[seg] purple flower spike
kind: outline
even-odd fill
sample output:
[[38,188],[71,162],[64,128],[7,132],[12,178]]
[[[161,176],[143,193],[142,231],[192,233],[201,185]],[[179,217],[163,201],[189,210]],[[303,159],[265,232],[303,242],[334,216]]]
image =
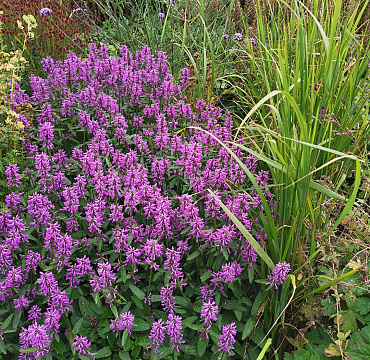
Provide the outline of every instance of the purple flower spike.
[[88,341],[87,337],[76,335],[74,344],[73,342],[71,346],[75,347],[79,355],[83,354],[86,355],[90,355],[90,352],[91,342]]
[[164,19],[165,18],[165,14],[163,13],[158,13],[158,17],[161,19]]
[[209,298],[211,299],[208,299],[208,302],[202,302],[201,316],[199,317],[204,318],[204,324],[205,326],[204,331],[207,339],[209,338],[208,333],[212,325],[212,321],[217,321],[218,307],[213,299]]
[[163,319],[160,319],[153,323],[152,328],[150,332],[149,338],[151,342],[151,345],[146,349],[152,349],[155,353],[159,353],[159,349],[158,351],[159,346],[163,343],[165,336],[165,325],[163,321]]
[[36,321],[41,318],[42,314],[41,309],[39,306],[35,305],[33,306],[32,306],[31,310],[28,311],[28,320],[31,321],[33,320]]
[[241,41],[243,39],[243,35],[241,33],[237,33],[234,35],[234,39],[238,41]]
[[172,348],[178,352],[179,352],[182,343],[186,342],[182,340],[183,336],[182,332],[181,334],[182,328],[182,320],[181,316],[174,316],[173,314],[169,314],[168,321],[167,319],[166,325],[167,331],[170,341]]
[[10,187],[14,186],[17,188],[22,184],[20,180],[19,168],[18,165],[14,164],[10,164],[6,167],[5,174],[7,175],[8,185]]
[[219,347],[218,351],[224,351],[228,353],[228,355],[232,355],[230,351],[235,347],[233,345],[236,341],[234,337],[235,336],[237,332],[235,323],[234,322],[229,324],[222,327],[222,333],[220,336],[219,341],[217,344]]
[[49,8],[45,8],[47,7],[43,8],[40,10],[40,16],[46,16],[52,13],[53,11]]
[[275,268],[268,277],[269,282],[266,283],[266,285],[274,286],[276,290],[277,289],[279,284],[283,284],[285,280],[287,275],[290,271],[290,264],[285,262],[281,263],[277,263]]
[[222,38],[227,39],[229,38],[229,35],[228,34],[224,34],[223,36],[222,34]]

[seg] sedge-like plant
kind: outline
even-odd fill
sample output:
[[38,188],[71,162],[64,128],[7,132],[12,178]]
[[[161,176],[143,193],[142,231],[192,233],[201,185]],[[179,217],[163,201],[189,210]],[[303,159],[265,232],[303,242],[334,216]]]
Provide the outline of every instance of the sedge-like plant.
[[[368,137],[369,131],[365,106],[369,97],[366,75],[368,63],[367,52],[368,48],[355,32],[367,3],[347,8],[338,0],[332,6],[327,2],[313,1],[310,7],[298,1],[289,4],[282,1],[267,14],[262,12],[260,1],[256,5],[258,34],[256,45],[249,41],[242,45],[241,53],[245,68],[242,85],[239,81],[240,105],[246,109],[247,115],[240,120],[236,136],[242,132],[250,141],[250,150],[234,142],[227,144],[229,150],[241,147],[265,162],[271,171],[277,202],[276,210],[271,213],[265,210],[266,217],[260,217],[267,234],[264,249],[275,264],[286,261],[293,267],[292,287],[287,281],[282,289],[261,293],[261,310],[265,337],[272,336],[273,342],[271,353],[280,353],[284,348],[284,336],[291,327],[284,314],[291,301],[301,301],[312,294],[310,286],[312,279],[302,271],[307,266],[312,266],[314,257],[319,253],[320,247],[340,223],[354,204],[361,177],[361,158],[364,154],[364,142]],[[338,216],[334,219],[321,217],[323,206],[329,207],[333,199],[341,200],[343,205]],[[353,192],[346,197],[339,194],[338,190],[347,177],[354,176]],[[268,277],[270,264],[266,261],[256,271],[262,279]],[[351,58],[351,45],[355,48],[356,58]],[[324,184],[327,179],[334,184],[331,189]],[[330,281],[329,286],[341,281],[342,277]],[[248,24],[245,24],[245,32],[248,39]],[[349,277],[355,270],[343,276]],[[223,208],[230,215],[230,209]]]

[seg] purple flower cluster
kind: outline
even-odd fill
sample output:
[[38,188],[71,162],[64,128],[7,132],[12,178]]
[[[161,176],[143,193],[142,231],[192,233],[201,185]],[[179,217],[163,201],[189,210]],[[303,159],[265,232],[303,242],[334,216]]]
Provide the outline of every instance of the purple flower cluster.
[[[183,69],[180,84],[175,82],[170,73],[165,53],[160,52],[154,57],[147,46],[133,54],[123,45],[117,58],[110,57],[106,45],[90,44],[90,51],[84,61],[71,52],[65,61],[42,60],[46,77],[31,76],[32,100],[38,104],[37,122],[24,146],[30,165],[22,174],[16,163],[6,166],[7,181],[13,191],[6,198],[6,209],[0,213],[0,302],[8,301],[16,311],[23,313],[31,324],[20,332],[21,348],[37,347],[36,355],[42,356],[50,350],[50,341],[65,326],[60,317],[68,317],[79,304],[70,294],[81,290],[90,301],[98,300],[114,309],[121,303],[122,290],[137,306],[141,292],[138,296],[126,293],[133,289],[126,284],[142,286],[148,295],[146,306],[151,307],[150,296],[160,301],[163,318],[152,320],[149,348],[156,352],[167,335],[172,348],[179,352],[183,343],[182,320],[175,310],[181,304],[177,299],[190,287],[192,300],[202,302],[200,317],[207,337],[221,310],[213,300],[216,292],[224,293],[230,284],[241,275],[244,268],[256,262],[258,255],[220,207],[221,199],[250,232],[264,209],[256,191],[230,193],[230,186],[236,189],[251,187],[245,174],[236,161],[213,137],[225,142],[233,140],[233,120],[228,113],[199,98],[194,107],[184,101],[181,94],[190,81],[189,69]],[[193,277],[195,272],[185,266],[191,254],[203,257],[211,274],[201,287]],[[261,187],[268,184],[268,173],[257,169],[257,159],[236,146],[234,153],[243,160]],[[131,331],[136,313],[128,308],[116,319],[110,321],[111,332]],[[229,352],[235,340],[235,324],[228,324],[223,330],[219,343],[220,349]],[[86,337],[74,334],[73,347],[82,355],[90,354],[91,344]],[[287,273],[278,266],[269,283],[276,287]],[[267,187],[263,191],[268,203],[274,203],[272,194]],[[32,184],[32,191],[26,194],[25,183]],[[206,189],[212,189],[219,199],[211,197]],[[264,231],[259,229],[260,242],[264,241]],[[24,99],[15,91],[14,99]],[[34,356],[28,354],[20,357],[25,359]],[[220,258],[216,267],[212,260]],[[17,294],[25,287],[28,292]],[[246,145],[240,137],[237,142]],[[64,149],[57,149],[62,142]]]
[[130,335],[132,331],[130,331],[132,327],[134,322],[134,318],[133,314],[129,311],[121,314],[120,318],[115,320],[111,320],[111,324],[110,327],[113,332],[118,331],[127,331]]
[[240,33],[235,33],[234,35],[234,39],[238,41],[241,41],[243,39],[243,35]]
[[88,341],[87,337],[76,335],[75,340],[76,341],[72,343],[72,346],[75,348],[79,355],[83,354],[84,355],[90,355],[90,352],[91,342]]
[[281,262],[277,263],[275,269],[274,268],[269,276],[268,274],[268,282],[265,284],[274,287],[276,288],[274,289],[278,289],[278,285],[279,285],[283,284],[285,280],[287,275],[290,271],[290,264],[285,262],[279,263]]
[[204,331],[206,335],[206,339],[208,339],[209,338],[208,333],[211,327],[213,322],[217,321],[218,307],[213,299],[209,298],[207,302],[202,301],[202,308],[200,317],[204,319],[204,324],[205,326]]
[[42,16],[46,16],[52,13],[53,11],[49,8],[43,8],[40,10],[40,14],[41,18]]
[[224,351],[228,353],[228,355],[231,355],[231,350],[235,347],[232,345],[236,342],[235,338],[234,338],[237,332],[235,323],[231,323],[222,327],[222,333],[220,336],[219,341],[217,344],[219,347],[218,351]]
[[22,184],[20,180],[19,167],[15,164],[10,164],[6,167],[5,174],[6,175],[7,175],[8,185],[9,187],[13,187],[20,188],[18,187]]

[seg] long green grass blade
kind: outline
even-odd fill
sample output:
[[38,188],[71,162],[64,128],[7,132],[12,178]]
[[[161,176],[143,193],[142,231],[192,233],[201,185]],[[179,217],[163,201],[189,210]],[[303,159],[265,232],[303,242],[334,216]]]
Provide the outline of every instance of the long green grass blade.
[[235,216],[212,191],[213,190],[208,189],[209,192],[213,197],[219,204],[225,212],[241,232],[264,262],[266,263],[271,270],[275,268],[275,265],[271,259],[268,255],[253,237],[247,230],[243,225]]

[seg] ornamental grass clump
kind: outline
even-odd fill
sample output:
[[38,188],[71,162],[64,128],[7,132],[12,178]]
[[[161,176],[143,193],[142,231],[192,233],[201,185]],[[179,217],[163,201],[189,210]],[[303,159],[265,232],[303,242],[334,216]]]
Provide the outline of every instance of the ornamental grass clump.
[[[268,187],[269,173],[257,168],[257,158],[236,147],[235,152],[253,175],[253,186],[233,156],[216,140],[229,141],[233,138],[233,121],[229,114],[199,99],[194,110],[183,100],[181,92],[184,87],[173,81],[163,52],[154,57],[147,46],[133,54],[123,45],[117,58],[110,57],[106,46],[91,44],[86,61],[71,53],[65,61],[56,61],[50,57],[43,59],[44,78],[31,75],[32,101],[36,104],[36,119],[24,147],[23,172],[17,164],[9,164],[5,171],[10,190],[6,198],[6,208],[0,215],[0,273],[1,329],[4,339],[0,341],[0,352],[20,359],[53,358],[82,358],[121,357],[201,359],[223,357],[244,358],[242,335],[247,319],[256,315],[260,300],[253,305],[256,284],[254,278],[260,277],[257,262],[266,236],[260,222],[273,208],[275,200]],[[257,240],[254,248],[225,213],[213,194],[238,216],[243,225]],[[261,191],[271,208],[264,208],[259,195]],[[23,99],[20,91],[13,99]],[[248,146],[240,137],[238,143]]]

